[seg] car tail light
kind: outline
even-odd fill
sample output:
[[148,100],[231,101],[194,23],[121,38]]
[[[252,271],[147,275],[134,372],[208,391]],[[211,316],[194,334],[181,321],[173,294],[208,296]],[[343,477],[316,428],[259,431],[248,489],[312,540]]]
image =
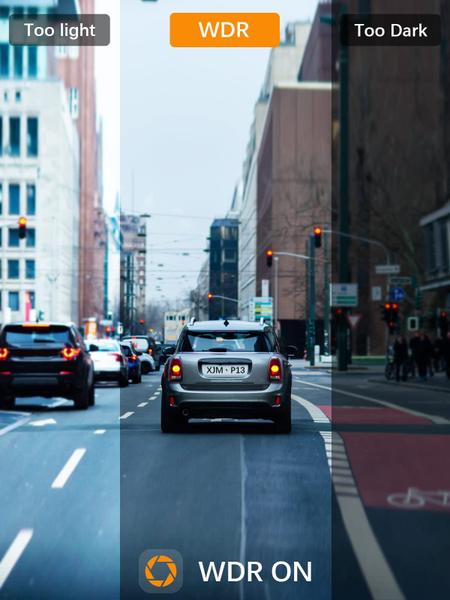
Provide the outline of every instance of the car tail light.
[[116,362],[124,363],[123,362],[123,357],[120,353],[116,353],[112,352],[114,353],[109,353],[109,355],[115,357]]
[[80,353],[80,349],[79,348],[65,347],[61,352],[62,357],[66,360],[72,360],[76,358]]
[[282,377],[282,371],[281,362],[279,358],[274,358],[270,359],[268,371],[269,379],[271,381],[281,381]]
[[132,360],[130,361],[136,361],[137,359],[137,355],[133,355],[135,354],[131,355],[130,359]]
[[0,360],[6,360],[9,356],[9,349],[4,347],[0,347]]
[[148,352],[151,356],[153,354],[153,350],[154,349],[150,348],[149,347]]
[[274,405],[276,406],[280,406],[282,402],[282,398],[281,395],[276,395],[275,398]]
[[177,358],[173,358],[171,361],[169,371],[169,380],[172,381],[180,381],[182,378],[182,364],[181,359]]
[[170,396],[169,399],[169,405],[171,406],[175,406],[175,398],[174,396]]

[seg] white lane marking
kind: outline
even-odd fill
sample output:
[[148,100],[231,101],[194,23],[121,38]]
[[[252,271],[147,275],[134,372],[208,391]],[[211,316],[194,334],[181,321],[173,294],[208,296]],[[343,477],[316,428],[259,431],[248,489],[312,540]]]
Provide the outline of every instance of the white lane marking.
[[70,477],[76,468],[86,451],[86,448],[77,448],[72,454],[58,475],[53,482],[51,486],[54,489],[59,489],[63,488]]
[[33,529],[21,529],[17,535],[0,562],[0,590],[3,586],[11,572],[29,543],[33,535]]
[[[247,543],[246,518],[246,499],[245,488],[247,476],[247,470],[245,460],[244,436],[240,434],[240,456],[241,478],[241,500],[240,505],[241,509],[240,528],[240,561],[243,565],[246,559]],[[239,594],[240,600],[244,600],[245,594],[244,583],[243,585],[243,578],[240,583]]]
[[145,405],[148,405],[148,402],[142,402],[136,406],[140,408],[147,406]]
[[4,414],[6,414],[9,416],[13,415],[17,415],[22,417],[13,423],[4,427],[0,429],[0,436],[4,435],[8,432],[13,430],[29,422],[31,418],[31,413],[24,413],[8,412]]
[[94,434],[97,435],[102,435],[107,432],[106,431],[105,429],[98,429],[94,431]]
[[304,381],[296,379],[300,382],[309,386],[315,387],[336,393],[338,393],[378,404],[415,416],[428,419],[437,424],[450,424],[450,420],[446,419],[443,417],[432,415],[406,408],[402,406],[392,403],[364,395],[351,392],[339,388],[326,386],[319,384]]
[[119,420],[126,419],[133,415],[135,413],[133,412],[127,412],[125,413],[119,417]]
[[51,403],[46,405],[47,408],[55,408],[64,405],[68,405],[70,402],[66,399],[58,399]]
[[56,420],[52,418],[48,419],[43,419],[32,421],[29,424],[34,427],[43,427],[43,426],[56,424]]
[[[387,598],[391,600],[404,600],[404,596],[386,559],[371,527],[357,489],[348,459],[344,442],[337,432],[327,431],[320,433],[324,441],[326,453],[335,492],[344,523],[356,557],[371,593],[372,597],[376,599]],[[293,394],[292,398],[306,409],[315,423],[318,412],[322,413],[321,422],[325,419],[331,424],[327,416],[316,406],[304,398]],[[335,452],[339,459],[339,467],[345,466],[345,472],[334,470],[334,458]]]

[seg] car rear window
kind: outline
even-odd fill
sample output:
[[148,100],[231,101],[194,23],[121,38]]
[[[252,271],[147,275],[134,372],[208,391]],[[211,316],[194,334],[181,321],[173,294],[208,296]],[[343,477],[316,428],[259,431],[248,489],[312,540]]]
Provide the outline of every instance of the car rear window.
[[37,344],[56,344],[63,345],[72,343],[70,332],[69,328],[64,326],[53,326],[55,325],[45,326],[40,325],[32,326],[27,325],[25,326],[7,326],[4,332],[4,338],[7,345],[13,347],[31,346]]
[[96,346],[97,346],[99,352],[116,352],[120,350],[119,344],[117,342],[110,340],[98,340],[92,343]]
[[136,338],[132,337],[134,338],[127,338],[127,341],[130,341],[135,349],[141,352],[146,352],[149,348],[149,343],[147,339],[143,338]]
[[225,331],[215,332],[211,331],[203,332],[192,332],[190,331],[185,334],[181,348],[182,352],[270,352],[274,350],[267,335],[263,332],[251,331]]

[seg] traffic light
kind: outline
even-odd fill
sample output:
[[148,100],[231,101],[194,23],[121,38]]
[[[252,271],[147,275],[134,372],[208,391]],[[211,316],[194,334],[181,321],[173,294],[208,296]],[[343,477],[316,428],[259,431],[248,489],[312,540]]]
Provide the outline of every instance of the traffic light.
[[273,261],[273,251],[270,249],[266,251],[266,264],[268,268],[272,267]]
[[379,308],[381,308],[382,320],[386,322],[390,332],[392,333],[396,330],[399,318],[399,305],[396,303],[391,303],[387,302]]
[[145,324],[145,320],[144,319],[140,319],[139,322],[140,325],[144,325]]
[[208,300],[211,301],[213,298],[213,294],[209,292],[207,295]]
[[26,237],[27,219],[27,218],[22,216],[18,218],[19,236],[20,239],[24,239]]
[[322,244],[322,231],[321,227],[317,226],[314,229],[314,242],[315,248],[320,248]]

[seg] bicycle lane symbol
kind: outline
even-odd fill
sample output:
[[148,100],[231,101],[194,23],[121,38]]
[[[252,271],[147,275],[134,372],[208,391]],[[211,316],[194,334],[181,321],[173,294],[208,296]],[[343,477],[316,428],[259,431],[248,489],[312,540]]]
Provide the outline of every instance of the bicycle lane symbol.
[[400,492],[391,494],[387,496],[387,500],[390,505],[396,508],[411,510],[425,509],[427,506],[436,506],[450,510],[450,490],[440,490],[430,491],[420,490],[419,488],[409,487],[406,492]]

